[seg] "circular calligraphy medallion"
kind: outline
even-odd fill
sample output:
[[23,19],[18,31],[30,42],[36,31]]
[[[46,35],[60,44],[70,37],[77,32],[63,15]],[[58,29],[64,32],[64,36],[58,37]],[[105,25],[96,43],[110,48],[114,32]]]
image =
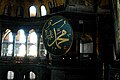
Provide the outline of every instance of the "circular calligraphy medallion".
[[55,55],[62,55],[67,53],[71,47],[73,40],[73,31],[70,24],[69,23],[67,19],[61,16],[55,16],[51,17],[50,19],[48,19],[43,28],[42,32],[43,38],[43,42],[46,49],[50,54]]

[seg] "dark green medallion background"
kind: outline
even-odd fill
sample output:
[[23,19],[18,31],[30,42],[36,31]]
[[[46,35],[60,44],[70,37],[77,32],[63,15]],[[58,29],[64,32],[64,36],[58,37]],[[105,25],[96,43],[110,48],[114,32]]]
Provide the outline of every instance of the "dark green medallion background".
[[45,24],[43,30],[42,29],[43,33],[42,31],[43,38],[43,42],[45,47],[48,52],[54,55],[62,55],[67,53],[71,47],[73,40],[73,32],[72,28],[67,19],[62,16],[54,16],[50,18],[49,18]]

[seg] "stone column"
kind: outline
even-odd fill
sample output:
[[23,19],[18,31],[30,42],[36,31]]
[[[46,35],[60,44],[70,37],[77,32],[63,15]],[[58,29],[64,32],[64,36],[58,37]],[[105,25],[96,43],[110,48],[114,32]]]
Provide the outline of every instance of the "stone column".
[[28,38],[29,32],[27,31],[25,31],[25,35],[26,39],[25,46],[26,50],[25,57],[27,56],[28,52]]
[[12,58],[15,54],[15,45],[16,37],[16,33],[13,32],[13,49]]
[[117,22],[118,26],[118,29],[116,33],[117,35],[117,40],[116,38],[117,44],[116,42],[117,46],[118,55],[120,55],[120,48],[119,50],[120,46],[120,4],[119,0],[117,0],[117,12],[118,16],[117,14],[118,20],[118,24]]
[[39,54],[41,53],[39,52],[40,46],[40,38],[41,36],[40,31],[37,31],[37,40],[38,38],[37,43],[37,57],[41,56]]

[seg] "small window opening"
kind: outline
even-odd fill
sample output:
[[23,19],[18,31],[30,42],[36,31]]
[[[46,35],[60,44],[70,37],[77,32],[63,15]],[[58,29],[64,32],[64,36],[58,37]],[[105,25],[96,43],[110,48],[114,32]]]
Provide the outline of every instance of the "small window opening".
[[80,45],[80,53],[93,53],[93,41],[91,36],[87,34],[81,36]]
[[36,7],[35,6],[31,6],[29,10],[30,14],[30,17],[35,17],[37,12],[36,11]]
[[7,79],[9,80],[13,80],[14,78],[14,72],[12,71],[8,71],[7,75]]
[[47,15],[47,11],[45,6],[43,4],[41,7],[41,16],[43,16]]
[[29,75],[30,75],[30,80],[35,80],[36,75],[35,74],[35,73],[31,71]]

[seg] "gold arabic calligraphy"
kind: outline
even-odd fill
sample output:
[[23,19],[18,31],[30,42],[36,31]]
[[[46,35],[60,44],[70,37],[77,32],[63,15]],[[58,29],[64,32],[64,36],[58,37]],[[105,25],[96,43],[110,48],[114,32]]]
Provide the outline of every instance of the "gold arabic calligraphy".
[[[66,38],[60,38],[65,35],[66,35],[67,32],[64,30],[62,30],[62,34],[57,37],[55,27],[54,30],[55,40],[51,43],[49,45],[49,41],[48,44],[49,48],[50,47],[55,43],[58,48],[61,49],[61,48],[60,44],[66,42],[70,40]],[[58,41],[60,42],[57,42]]]
[[[53,28],[54,37],[53,37],[52,30],[49,30],[49,35],[46,36],[49,38],[47,44],[49,47],[50,47],[55,44],[56,44],[56,45],[60,50],[61,48],[60,44],[64,43],[65,42],[69,41],[69,39],[67,38],[61,38],[67,34],[67,31],[63,29],[61,34],[58,36],[57,37],[57,32],[55,28]],[[66,23],[66,19],[64,22],[63,19],[61,19],[56,22],[52,24],[52,20],[51,19],[48,23],[48,27],[47,28],[49,28],[51,26],[53,26],[61,22],[62,20],[63,22],[63,23],[59,28],[59,29],[63,27]],[[55,39],[50,43],[49,40],[51,40],[53,38]],[[46,29],[46,34],[48,32]]]

